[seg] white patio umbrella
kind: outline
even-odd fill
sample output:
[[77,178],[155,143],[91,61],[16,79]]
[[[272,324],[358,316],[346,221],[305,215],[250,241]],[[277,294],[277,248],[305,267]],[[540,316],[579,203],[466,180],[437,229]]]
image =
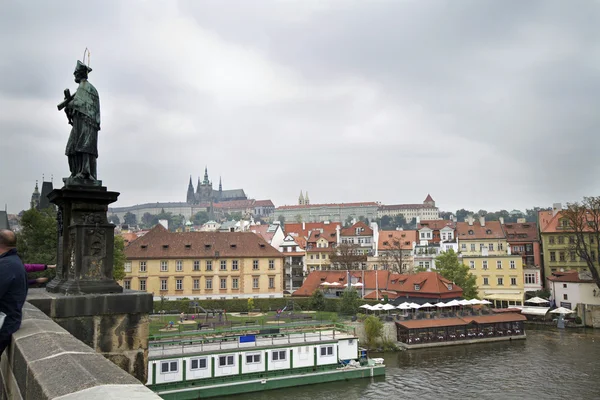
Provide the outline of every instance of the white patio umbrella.
[[416,310],[417,309],[421,308],[421,305],[414,303],[410,303],[410,306],[411,308]]
[[383,305],[381,304],[377,304],[373,306],[371,306],[371,310],[378,311],[382,310]]
[[482,301],[481,299],[480,304],[485,305],[493,304],[491,302],[485,299],[483,300]]
[[446,307],[446,304],[442,302],[439,302],[435,304],[436,307],[441,308]]
[[362,283],[358,282],[354,284],[350,284],[353,286],[358,287],[362,287],[363,285]]
[[550,313],[561,314],[570,314],[576,312],[574,311],[564,307],[559,307],[554,310],[550,311]]
[[319,285],[323,286],[327,286],[331,285],[331,283],[324,281],[326,282],[323,282]]
[[334,282],[329,284],[332,286],[338,286],[342,285],[338,282]]
[[389,304],[386,304],[382,306],[382,310],[386,310],[387,311],[396,309],[397,308],[392,305],[388,303]]
[[482,304],[480,300],[475,298],[468,300],[469,304],[474,305],[478,305]]
[[363,308],[369,310],[373,309],[372,308],[372,306],[368,304],[364,304],[360,306],[359,307],[359,308]]
[[460,305],[459,301],[455,300],[453,300],[451,301],[447,303],[446,302],[446,307],[453,307],[458,306]]
[[467,300],[463,299],[458,301],[459,305],[463,306],[467,306],[472,304]]
[[422,305],[421,304],[421,308],[430,308],[435,306],[431,304],[427,302],[428,303],[426,303]]
[[549,303],[549,301],[539,297],[534,297],[532,298],[527,300],[524,302],[529,303],[540,304]]
[[396,307],[402,310],[407,310],[411,309],[410,303],[405,302]]

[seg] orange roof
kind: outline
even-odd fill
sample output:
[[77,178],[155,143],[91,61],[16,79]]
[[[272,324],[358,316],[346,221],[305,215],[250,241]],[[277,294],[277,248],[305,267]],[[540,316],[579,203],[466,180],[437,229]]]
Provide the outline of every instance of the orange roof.
[[[373,231],[366,223],[362,221],[358,221],[350,227],[342,229],[340,234],[343,236],[373,236]],[[357,232],[358,229],[358,234]]]
[[474,220],[473,225],[469,225],[468,222],[457,222],[456,226],[457,236],[459,240],[495,239],[502,239],[506,238],[505,234],[499,221],[485,221],[485,225],[481,226],[479,220]]
[[425,202],[432,202],[434,201],[430,194],[429,193],[424,201]]
[[468,324],[462,318],[444,318],[442,319],[431,319],[415,320],[411,320],[396,322],[396,324],[404,327],[408,329],[433,328],[435,327],[458,326],[463,326]]
[[592,279],[580,279],[578,271],[567,271],[563,272],[553,272],[551,276],[546,279],[556,282],[561,282],[582,283],[592,283],[595,281]]
[[[436,272],[420,272],[415,274],[402,275],[396,274],[392,275],[388,289],[396,291],[403,294],[423,295],[428,294],[438,295],[451,294],[457,297],[462,297],[463,289],[446,279]],[[415,285],[419,285],[419,289],[415,290]],[[448,285],[452,285],[450,290],[448,289]]]
[[532,222],[525,223],[506,223],[502,226],[505,232],[506,238],[509,243],[523,242],[532,242],[538,240],[538,235],[537,224]]
[[135,233],[131,232],[125,232],[127,233],[122,233],[120,234],[123,238],[126,246],[130,244],[131,242],[135,241],[138,237],[139,236]]
[[256,200],[254,204],[255,207],[274,207],[274,205],[271,200]]
[[415,230],[383,230],[379,232],[378,247],[379,251],[392,250],[398,249],[398,245],[400,245],[400,248],[405,250],[412,249],[413,242],[417,242],[418,232]]
[[399,295],[399,294],[393,291],[384,290],[380,290],[376,291],[375,290],[364,296],[364,299],[376,300],[380,301],[379,300],[386,297],[386,295],[388,299],[395,299],[400,296]]
[[429,228],[435,231],[440,230],[446,227],[448,227],[454,230],[456,226],[456,222],[448,220],[421,220],[418,226],[418,230],[425,227]]
[[[294,295],[301,296],[310,296],[318,288],[319,288],[322,282],[339,282],[343,288],[347,283],[347,271],[313,271],[308,275],[300,289],[294,292]],[[363,280],[363,271],[350,271],[351,276],[358,279],[358,282],[363,283],[365,289],[373,290],[377,287],[384,289],[386,288],[389,276],[390,275],[388,271],[364,271],[364,283]]]
[[259,235],[266,241],[270,243],[276,231],[268,232],[269,226],[270,225],[264,224],[261,225],[253,225],[249,227],[249,231],[255,233]]
[[[558,211],[554,216],[552,209],[547,211],[538,211],[538,220],[540,228],[540,233],[551,233],[572,232],[572,230],[567,227],[562,227],[562,211]],[[592,221],[591,217],[585,216],[581,216],[581,218],[591,218],[588,220]],[[590,227],[586,230],[592,231],[594,229]]]
[[233,201],[228,201],[216,203],[214,203],[214,208],[223,209],[241,209],[250,208],[254,207],[255,200],[231,200]]
[[337,242],[337,235],[335,229],[324,229],[322,233],[320,230],[314,230],[310,232],[310,235],[307,240],[308,243],[315,243],[321,238],[322,238],[326,239],[329,243],[336,242]]
[[331,229],[335,230],[336,225],[341,227],[341,222],[333,222],[329,223],[319,222],[314,222],[312,223],[285,223],[284,227],[285,235],[295,233],[299,236],[308,237],[312,230],[321,229]]
[[517,313],[502,313],[498,314],[475,316],[463,317],[461,318],[467,322],[473,322],[479,324],[494,323],[509,322],[524,321],[527,319],[524,315]]
[[278,207],[277,210],[292,209],[317,208],[315,207],[333,207],[337,208],[356,207],[378,207],[378,204],[375,202],[358,202],[354,203],[340,203],[320,204],[298,205],[286,205]]

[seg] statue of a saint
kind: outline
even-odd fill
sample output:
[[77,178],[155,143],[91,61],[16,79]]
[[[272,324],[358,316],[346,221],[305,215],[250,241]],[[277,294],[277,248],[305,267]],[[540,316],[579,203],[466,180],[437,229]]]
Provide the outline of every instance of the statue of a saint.
[[59,110],[64,108],[69,122],[72,126],[66,149],[71,174],[70,179],[81,181],[87,181],[97,182],[97,170],[96,163],[98,155],[97,142],[100,125],[100,109],[98,92],[95,88],[87,79],[92,69],[78,60],[74,73],[75,81],[79,85],[75,94],[71,95],[68,89],[65,90],[65,100],[57,106]]

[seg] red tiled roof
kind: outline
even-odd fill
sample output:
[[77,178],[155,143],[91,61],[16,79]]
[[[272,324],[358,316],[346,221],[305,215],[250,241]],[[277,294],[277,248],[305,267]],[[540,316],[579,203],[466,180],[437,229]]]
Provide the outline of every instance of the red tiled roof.
[[448,220],[421,220],[418,226],[418,230],[425,227],[429,228],[435,231],[440,230],[446,227],[448,227],[454,229],[456,228],[456,222]]
[[[467,240],[490,239],[505,239],[505,234],[499,221],[486,221],[485,226],[481,226],[479,220],[475,220],[471,226],[466,222],[457,222],[456,229],[458,240]],[[469,230],[473,232],[473,234],[469,234]]]
[[357,202],[355,203],[340,203],[320,204],[298,205],[286,205],[278,207],[277,206],[277,210],[294,209],[300,209],[322,207],[333,207],[337,208],[356,207],[376,207],[379,205],[375,202]]
[[[359,221],[353,225],[347,228],[341,229],[341,236],[373,236],[373,231],[365,222]],[[357,235],[356,230],[359,229],[359,233]]]
[[435,327],[458,326],[463,326],[468,324],[462,318],[444,318],[442,319],[429,319],[415,320],[411,320],[396,322],[396,324],[404,327],[408,329],[433,328]]
[[254,207],[255,200],[234,200],[230,201],[226,201],[217,203],[214,203],[214,208],[221,209],[239,209],[250,208]]
[[495,323],[508,322],[525,321],[527,319],[524,315],[517,313],[500,313],[502,314],[497,314],[477,316],[462,317],[462,319],[469,323],[472,322],[479,324]]
[[430,194],[429,193],[424,201],[425,202],[432,202],[434,201]]
[[200,258],[215,257],[217,253],[221,257],[283,257],[282,253],[272,247],[260,236],[251,232],[168,232],[160,223],[147,233],[125,248],[125,254],[128,259],[145,259]]
[[337,235],[335,229],[324,229],[322,233],[320,230],[314,230],[310,232],[310,236],[307,239],[307,243],[315,243],[321,238],[327,239],[326,240],[330,243],[337,242]]
[[[391,277],[391,281],[387,288],[403,294],[420,295],[430,294],[437,295],[447,295],[451,294],[456,297],[462,296],[463,290],[459,287],[435,272],[421,272],[415,274],[401,275],[395,274]],[[415,285],[419,285],[419,290],[415,290]],[[448,289],[448,285],[452,285],[452,289]]]
[[433,208],[429,205],[423,204],[399,204],[395,205],[381,205],[378,210],[395,210],[410,209],[414,209]]
[[138,235],[136,233],[130,232],[125,232],[127,233],[122,233],[120,234],[123,238],[126,246],[137,239],[138,239]]
[[578,271],[567,271],[563,272],[553,272],[552,275],[547,278],[548,280],[556,282],[579,283],[592,283],[595,281],[591,279],[580,279]]
[[249,227],[249,231],[255,233],[259,235],[266,241],[270,243],[275,233],[275,231],[269,232],[268,233],[269,225],[265,224],[262,225],[253,225]]
[[274,205],[271,200],[256,200],[254,204],[255,207],[274,207]]
[[417,242],[418,232],[415,230],[404,230],[400,231],[396,230],[383,230],[379,231],[378,246],[378,251],[394,250],[398,250],[398,243],[400,244],[400,248],[405,250],[412,249],[413,242]]
[[504,230],[508,243],[525,242],[532,242],[538,240],[538,233],[537,224],[533,222],[529,222],[525,223],[505,223],[502,227]]
[[400,296],[399,295],[399,294],[393,291],[383,290],[375,291],[375,290],[364,296],[364,299],[373,300],[379,300],[386,297],[386,295],[388,299],[393,300]]

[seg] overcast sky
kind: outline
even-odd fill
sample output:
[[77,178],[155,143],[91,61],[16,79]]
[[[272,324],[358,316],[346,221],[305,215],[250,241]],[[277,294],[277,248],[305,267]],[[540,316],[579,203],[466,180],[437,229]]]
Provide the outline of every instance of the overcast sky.
[[36,179],[53,175],[55,188],[69,172],[64,150],[70,129],[63,114],[56,109],[65,88],[76,89],[72,73],[86,46],[92,51],[90,81],[99,91],[102,114],[98,166],[99,179],[111,190],[122,192],[117,206],[160,201],[184,201],[190,173],[195,182],[207,166],[215,187],[222,175],[224,189],[243,188],[252,199],[271,198],[276,205],[296,204],[300,190],[308,190],[312,203],[331,202],[380,201],[388,204],[421,202],[430,192],[441,209],[513,209],[576,200],[585,195],[599,195],[600,57],[600,5],[598,1],[422,1],[225,0],[209,1],[4,1],[0,8],[0,201],[11,213],[27,208]]

